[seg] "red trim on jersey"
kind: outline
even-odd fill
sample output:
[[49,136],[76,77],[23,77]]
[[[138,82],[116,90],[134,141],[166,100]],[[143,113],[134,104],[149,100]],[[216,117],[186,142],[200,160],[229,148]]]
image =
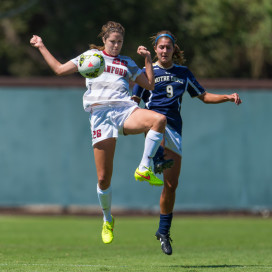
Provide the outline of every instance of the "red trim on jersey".
[[105,50],[102,51],[103,53],[104,54],[107,56],[112,57],[117,57],[119,55],[113,56],[105,52]]

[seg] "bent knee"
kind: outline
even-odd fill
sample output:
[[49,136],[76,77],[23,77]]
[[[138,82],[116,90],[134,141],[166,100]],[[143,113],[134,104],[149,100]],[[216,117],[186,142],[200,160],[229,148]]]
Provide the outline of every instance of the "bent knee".
[[167,122],[167,119],[165,115],[160,114],[159,121],[159,123],[163,125],[164,126],[166,126]]
[[155,116],[154,125],[155,126],[159,129],[163,129],[165,128],[167,123],[167,119],[166,116],[165,116],[162,114],[157,113]]
[[105,190],[109,188],[108,187],[110,186],[110,179],[105,177],[104,175],[100,175],[99,177],[98,175],[98,185],[101,190]]

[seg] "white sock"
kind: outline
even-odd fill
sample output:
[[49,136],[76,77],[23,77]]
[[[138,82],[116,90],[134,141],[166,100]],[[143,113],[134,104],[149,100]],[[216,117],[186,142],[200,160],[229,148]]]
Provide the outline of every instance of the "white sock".
[[158,132],[150,129],[146,136],[145,141],[144,151],[142,159],[140,163],[139,168],[140,171],[145,171],[147,167],[148,168],[150,167],[152,159],[156,153],[157,149],[159,148],[160,144],[163,139],[163,133]]
[[111,208],[112,192],[112,188],[111,186],[105,190],[101,190],[97,183],[97,191],[99,202],[103,212],[103,220],[106,221],[110,222],[112,221],[111,212]]

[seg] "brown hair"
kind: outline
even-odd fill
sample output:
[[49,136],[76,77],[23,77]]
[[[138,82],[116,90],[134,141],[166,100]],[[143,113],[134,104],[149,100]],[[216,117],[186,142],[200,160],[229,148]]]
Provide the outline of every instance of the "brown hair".
[[[157,45],[157,38],[161,35],[163,34],[167,34],[171,36],[173,38],[171,39],[173,43],[174,51],[172,59],[174,63],[181,65],[183,65],[185,62],[186,61],[184,57],[184,52],[183,50],[182,52],[177,44],[177,40],[176,38],[171,32],[167,30],[164,30],[157,33],[157,34],[151,37],[150,38],[154,47],[155,46]],[[154,60],[158,59],[157,58],[157,56],[155,56]]]
[[[109,21],[104,25],[103,25],[100,33],[98,36],[99,38],[100,36],[102,40],[104,37],[105,41],[109,36],[111,33],[116,32],[120,33],[124,38],[125,31],[124,27],[119,23],[113,21]],[[98,46],[94,44],[90,44],[90,49],[97,49],[101,51],[105,49],[105,46]]]

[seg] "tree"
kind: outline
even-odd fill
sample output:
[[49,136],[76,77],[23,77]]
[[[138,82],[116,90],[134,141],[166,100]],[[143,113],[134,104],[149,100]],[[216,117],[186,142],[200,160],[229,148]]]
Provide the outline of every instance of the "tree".
[[112,0],[101,0],[97,2],[90,0],[83,0],[79,3],[73,0],[12,0],[1,0],[0,5],[0,75],[24,76],[47,75],[53,75],[38,52],[28,45],[32,34],[40,35],[53,54],[62,62],[69,60],[87,49],[89,43],[102,44],[101,39],[97,38],[103,24],[110,20],[119,21],[126,29],[126,33],[123,54],[131,56],[140,67],[144,64],[142,58],[136,54],[137,45],[144,44],[154,54],[149,37],[161,30],[170,30],[178,39],[178,43],[185,52],[186,64],[199,77],[246,77],[263,78],[272,76],[272,45],[271,41],[272,33],[272,4],[271,0],[175,0],[124,0],[120,1]]
[[210,77],[255,77],[253,78],[267,77],[271,74],[270,69],[264,69],[272,64],[271,52],[272,42],[271,44],[272,31],[271,27],[272,23],[272,2],[268,0],[249,1],[247,0],[223,0],[219,1],[207,0],[197,0],[193,10],[193,15],[188,27],[191,29],[191,40],[195,41],[194,47],[195,53],[192,62],[192,66],[201,76]]

